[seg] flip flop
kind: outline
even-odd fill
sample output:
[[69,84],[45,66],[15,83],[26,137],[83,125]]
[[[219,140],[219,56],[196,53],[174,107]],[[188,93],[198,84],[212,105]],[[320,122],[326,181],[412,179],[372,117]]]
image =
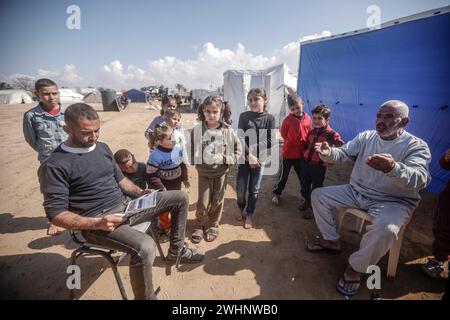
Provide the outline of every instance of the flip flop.
[[196,244],[200,243],[202,241],[203,237],[203,230],[201,229],[195,229],[192,234],[191,237],[191,241]]
[[[339,282],[337,283],[336,288],[339,293],[343,295],[348,297],[352,297],[356,295],[358,293],[361,283],[361,276],[359,280],[347,280],[344,273]],[[348,284],[352,284],[354,283],[358,283],[359,285],[357,288],[351,291],[348,291],[345,289],[345,285]],[[343,281],[344,285],[344,286],[341,286],[340,284],[341,280]]]
[[[317,241],[314,241],[305,245],[305,250],[312,253],[318,253],[335,254],[339,254],[341,253],[341,249],[335,249],[327,247],[324,247],[320,241],[319,240],[315,240]],[[313,249],[311,248],[318,245],[319,249]]]
[[213,227],[210,228],[209,228],[205,231],[206,237],[206,239],[204,239],[208,242],[211,242],[217,239],[218,235],[218,229]]

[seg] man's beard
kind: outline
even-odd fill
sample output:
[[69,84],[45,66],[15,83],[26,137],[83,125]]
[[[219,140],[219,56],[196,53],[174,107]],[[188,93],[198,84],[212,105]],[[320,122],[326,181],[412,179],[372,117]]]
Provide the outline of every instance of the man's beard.
[[[376,130],[378,134],[381,138],[384,138],[392,136],[395,133],[399,131],[401,132],[403,129],[403,128],[400,121],[399,123],[389,128],[382,124],[383,123],[376,125]],[[379,128],[383,129],[383,132],[379,132]]]

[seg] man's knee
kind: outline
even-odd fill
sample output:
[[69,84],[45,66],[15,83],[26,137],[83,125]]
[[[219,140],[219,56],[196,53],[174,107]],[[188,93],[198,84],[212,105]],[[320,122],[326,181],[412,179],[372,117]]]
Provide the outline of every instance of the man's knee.
[[176,206],[184,205],[188,205],[189,203],[189,197],[187,193],[183,191],[179,190],[171,190],[167,191],[161,192],[161,196],[166,198],[166,200],[169,200],[170,205],[178,205]]
[[137,251],[137,255],[136,259],[142,261],[140,262],[145,262],[145,260],[149,260],[153,261],[156,255],[156,244],[154,240],[149,236],[148,236],[144,239],[146,240],[141,241]]
[[369,228],[375,231],[379,234],[380,238],[386,239],[390,238],[394,240],[398,238],[397,237],[401,227],[399,224],[381,220],[382,221],[375,221],[374,220]]
[[171,198],[176,199],[176,201],[185,202],[189,202],[189,198],[187,193],[183,191],[179,190],[174,190],[170,191],[171,195],[170,193]]
[[311,201],[314,202],[320,199],[321,197],[322,199],[323,193],[323,189],[325,188],[317,188],[313,190],[311,194]]

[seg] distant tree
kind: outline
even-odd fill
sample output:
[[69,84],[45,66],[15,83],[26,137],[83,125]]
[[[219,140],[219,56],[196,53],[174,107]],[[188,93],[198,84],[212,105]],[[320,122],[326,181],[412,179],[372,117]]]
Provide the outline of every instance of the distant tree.
[[13,88],[18,89],[20,89],[28,91],[32,93],[34,92],[34,88],[35,82],[34,78],[28,76],[22,75],[24,76],[18,76],[11,80],[11,84]]
[[0,90],[14,89],[13,88],[9,83],[4,82],[0,82]]
[[224,86],[222,85],[221,87],[220,85],[217,89],[217,90],[220,94],[221,95],[225,94],[224,93]]
[[178,82],[175,86],[175,87],[178,91],[178,93],[185,92],[187,92],[187,89],[184,87],[185,86],[179,83]]

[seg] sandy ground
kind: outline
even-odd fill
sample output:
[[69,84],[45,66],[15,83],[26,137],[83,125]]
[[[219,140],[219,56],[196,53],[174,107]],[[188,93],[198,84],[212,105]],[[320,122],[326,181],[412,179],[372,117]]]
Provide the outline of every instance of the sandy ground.
[[[218,239],[211,243],[202,242],[196,246],[207,253],[205,261],[197,265],[184,265],[178,270],[167,268],[158,255],[153,269],[155,287],[161,286],[159,299],[344,299],[335,291],[335,284],[345,267],[348,256],[359,247],[360,236],[350,230],[354,223],[348,219],[343,229],[343,253],[338,256],[314,255],[304,251],[305,237],[310,237],[318,233],[314,220],[304,220],[297,210],[299,188],[297,179],[292,173],[279,208],[271,205],[270,198],[275,176],[265,176],[255,218],[255,229],[248,231],[243,229],[240,223],[234,220],[232,214],[235,207],[235,170],[231,171],[226,194],[224,213]],[[22,133],[22,114],[34,105],[0,105],[0,139],[1,143],[0,176],[0,297],[16,299],[69,299],[69,292],[66,286],[68,258],[76,246],[71,240],[67,231],[56,237],[46,236],[46,223],[36,173],[38,167],[37,154],[25,143]],[[431,253],[432,234],[431,229],[432,215],[437,200],[437,196],[423,191],[423,200],[406,232],[401,253],[396,281],[388,281],[384,276],[387,264],[387,256],[380,261],[383,274],[381,296],[387,299],[439,299],[444,291],[445,280],[431,280],[422,275],[418,267]],[[147,125],[159,111],[146,110],[142,104],[133,104],[123,112],[99,112],[102,124],[100,140],[108,144],[113,151],[126,147],[134,153],[139,161],[146,161],[148,151],[143,133]],[[76,296],[82,299],[121,299],[111,270],[106,262],[99,257],[80,258],[82,285]],[[334,166],[327,174],[326,185],[340,184],[348,182],[351,166]],[[190,199],[187,235],[192,228],[197,192],[196,171],[193,167],[190,172],[191,187],[188,191]],[[119,267],[128,295],[132,298],[126,259]],[[184,113],[181,121],[187,129],[193,126],[196,115]],[[363,288],[355,299],[369,299],[371,293]],[[94,106],[101,111],[101,105]],[[165,242],[163,249],[168,250]]]

